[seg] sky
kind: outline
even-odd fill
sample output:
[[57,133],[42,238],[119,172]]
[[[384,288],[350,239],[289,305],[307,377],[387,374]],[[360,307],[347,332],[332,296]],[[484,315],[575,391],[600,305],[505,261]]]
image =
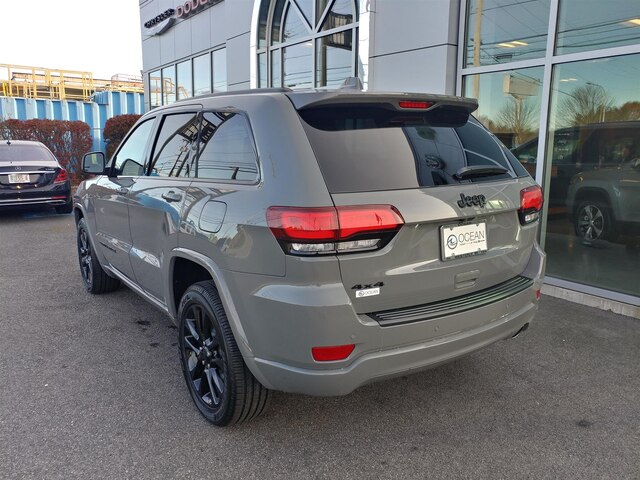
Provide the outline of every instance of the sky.
[[[142,58],[138,0],[2,0],[2,26],[0,30],[0,64],[8,64],[92,72],[94,78],[107,79],[116,74],[140,75],[142,67]],[[0,68],[0,77],[6,76],[6,71]]]

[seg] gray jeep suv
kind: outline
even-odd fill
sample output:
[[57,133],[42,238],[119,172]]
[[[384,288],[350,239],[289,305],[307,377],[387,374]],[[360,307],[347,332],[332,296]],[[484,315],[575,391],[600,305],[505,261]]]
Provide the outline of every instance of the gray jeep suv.
[[436,366],[523,331],[535,317],[546,257],[535,240],[543,193],[511,153],[469,114],[478,106],[473,100],[437,95],[265,89],[198,97],[153,110],[142,117],[107,164],[102,153],[86,154],[82,169],[98,176],[79,185],[75,198],[78,252],[83,281],[89,293],[105,293],[123,283],[174,319],[178,327],[180,356],[186,383],[197,408],[210,421],[222,427],[250,419],[264,412],[272,390],[318,395],[342,395],[371,382]]

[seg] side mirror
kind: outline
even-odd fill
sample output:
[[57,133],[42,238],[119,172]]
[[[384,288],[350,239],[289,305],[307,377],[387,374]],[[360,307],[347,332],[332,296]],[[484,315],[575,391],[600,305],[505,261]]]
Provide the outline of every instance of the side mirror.
[[101,152],[91,152],[84,155],[82,161],[82,171],[87,174],[100,175],[104,173],[105,167],[105,155]]

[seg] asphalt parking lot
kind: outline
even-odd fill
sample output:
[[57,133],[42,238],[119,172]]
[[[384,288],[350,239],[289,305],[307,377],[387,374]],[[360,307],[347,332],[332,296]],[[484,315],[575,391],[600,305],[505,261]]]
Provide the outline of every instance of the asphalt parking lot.
[[84,292],[77,266],[73,217],[44,211],[0,211],[0,478],[427,478],[640,479],[640,321],[544,296],[536,323],[523,336],[496,344],[480,352],[437,369],[365,387],[343,398],[318,398],[275,393],[270,412],[254,422],[231,429],[216,429],[202,419],[192,404],[178,365],[176,332],[169,319],[124,287],[112,294],[92,297]]

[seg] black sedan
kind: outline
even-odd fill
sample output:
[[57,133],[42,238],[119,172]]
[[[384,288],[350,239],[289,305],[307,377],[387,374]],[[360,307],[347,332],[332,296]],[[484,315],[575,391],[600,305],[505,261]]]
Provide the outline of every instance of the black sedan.
[[69,174],[59,163],[55,157],[45,145],[39,142],[33,141],[3,140],[0,144],[0,207],[32,205],[53,205],[58,213],[71,213],[73,207],[71,195],[71,184]]

